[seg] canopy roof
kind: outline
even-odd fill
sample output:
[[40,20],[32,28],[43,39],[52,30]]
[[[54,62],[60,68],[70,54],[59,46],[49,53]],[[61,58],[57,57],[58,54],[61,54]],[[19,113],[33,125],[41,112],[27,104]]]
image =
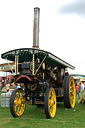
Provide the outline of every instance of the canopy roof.
[[32,59],[32,55],[34,54],[36,58],[40,58],[38,59],[43,60],[43,59],[46,55],[45,63],[46,62],[49,66],[54,67],[58,66],[62,68],[66,68],[75,69],[75,67],[62,60],[56,56],[49,52],[38,49],[30,48],[20,48],[22,49],[18,49],[12,50],[2,54],[1,57],[1,58],[9,60],[15,62],[15,56],[19,55],[17,56],[19,56],[19,60],[18,61],[19,63],[24,61],[28,61]]

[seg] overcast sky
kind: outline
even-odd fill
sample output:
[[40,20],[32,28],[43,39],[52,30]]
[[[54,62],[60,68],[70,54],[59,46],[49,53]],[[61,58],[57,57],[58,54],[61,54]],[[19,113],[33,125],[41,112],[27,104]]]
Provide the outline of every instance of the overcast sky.
[[[75,66],[75,70],[69,70],[70,74],[76,73],[81,74],[85,74],[85,44],[84,46],[85,38],[85,0],[0,0],[0,45],[1,43],[0,50],[0,55],[5,52],[15,49],[22,48],[31,48],[33,45],[33,23],[34,7],[39,7],[40,9],[40,24],[39,43],[40,49],[48,51],[72,65]],[[4,63],[5,61],[0,58],[0,63]]]

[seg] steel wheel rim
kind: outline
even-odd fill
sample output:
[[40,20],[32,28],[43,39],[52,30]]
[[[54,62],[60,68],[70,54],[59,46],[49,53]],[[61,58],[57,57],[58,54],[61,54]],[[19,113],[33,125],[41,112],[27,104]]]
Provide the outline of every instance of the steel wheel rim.
[[49,97],[49,110],[51,117],[54,117],[56,112],[56,95],[54,90],[53,88],[50,92]]
[[25,99],[27,98],[23,97],[22,92],[22,90],[17,90],[16,95],[15,93],[14,104],[14,110],[17,115],[17,116],[21,116],[24,112],[25,108],[25,103],[23,102],[27,100]]
[[69,96],[70,98],[70,102],[72,109],[75,105],[75,98],[76,94],[75,87],[75,83],[73,77],[72,77],[70,81]]

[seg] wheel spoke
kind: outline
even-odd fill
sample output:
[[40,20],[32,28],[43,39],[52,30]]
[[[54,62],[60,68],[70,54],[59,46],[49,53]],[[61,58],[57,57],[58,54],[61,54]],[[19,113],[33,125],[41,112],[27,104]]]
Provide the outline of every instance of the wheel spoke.
[[14,103],[17,108],[18,105],[18,100],[15,100]]

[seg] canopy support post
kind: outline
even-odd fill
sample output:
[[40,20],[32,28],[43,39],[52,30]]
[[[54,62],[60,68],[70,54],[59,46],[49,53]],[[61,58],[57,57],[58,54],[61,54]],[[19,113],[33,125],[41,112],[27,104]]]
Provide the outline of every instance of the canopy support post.
[[8,58],[6,58],[8,65],[11,70],[12,74],[13,72],[13,71],[10,64],[9,63],[7,59]]
[[32,75],[36,75],[34,73],[34,61],[35,57],[33,53],[32,63],[33,61],[32,70]]
[[19,74],[18,73],[18,55],[15,55],[15,75]]
[[41,66],[46,58],[46,56],[45,56],[37,69],[35,73],[35,75],[36,75]]

